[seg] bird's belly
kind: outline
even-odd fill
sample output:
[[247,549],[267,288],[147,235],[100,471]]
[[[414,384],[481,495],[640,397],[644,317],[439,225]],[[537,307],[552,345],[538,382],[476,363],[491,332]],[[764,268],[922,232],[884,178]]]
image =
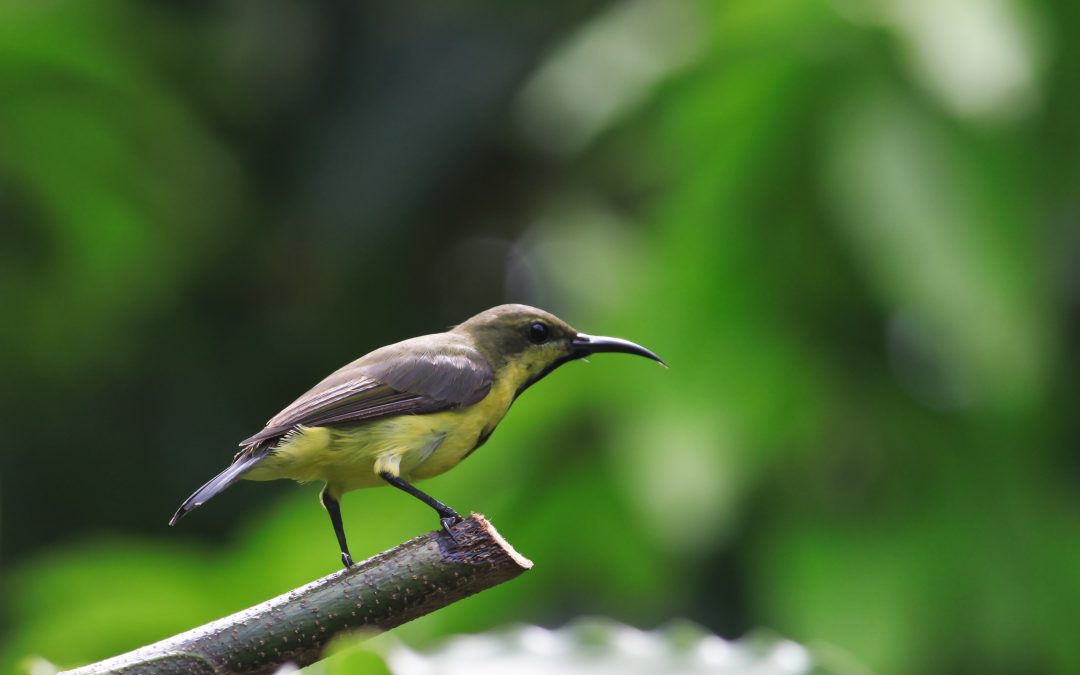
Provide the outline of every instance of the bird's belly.
[[378,485],[380,481],[373,471],[374,464],[383,448],[380,442],[382,436],[373,424],[363,428],[368,432],[362,434],[355,430],[341,430],[322,427],[303,427],[285,437],[267,457],[244,476],[247,480],[261,480],[290,479],[302,482],[319,481],[340,483],[346,482],[356,487],[368,485]]
[[[440,426],[449,430],[440,444],[422,461],[410,467],[407,473],[409,478],[419,480],[437,476],[454,467],[476,447],[484,432],[483,425],[479,421],[455,419],[451,417]],[[453,415],[450,413],[440,413],[440,415]]]
[[438,425],[447,432],[442,442],[427,459],[412,469],[411,477],[418,480],[436,476],[456,466],[488,437],[508,410],[513,400],[514,388],[510,379],[506,377],[501,384],[493,387],[488,396],[480,402],[465,409],[446,411],[428,416],[439,420]]
[[350,429],[337,429],[322,427],[303,428],[284,440],[266,459],[244,476],[249,480],[291,479],[303,482],[324,481],[338,493],[358,488],[386,485],[377,472],[393,467],[405,480],[417,480],[436,476],[456,466],[499,421],[509,406],[489,395],[485,400],[469,408],[424,415],[405,415],[379,420]]

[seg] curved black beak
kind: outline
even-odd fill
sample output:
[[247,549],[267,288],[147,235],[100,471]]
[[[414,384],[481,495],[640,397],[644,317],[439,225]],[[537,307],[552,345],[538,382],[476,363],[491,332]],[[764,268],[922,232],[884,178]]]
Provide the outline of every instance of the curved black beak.
[[661,358],[651,351],[633,342],[619,338],[599,336],[591,336],[579,332],[571,341],[573,358],[582,358],[595,353],[612,352],[639,355],[656,361],[666,368],[666,364]]

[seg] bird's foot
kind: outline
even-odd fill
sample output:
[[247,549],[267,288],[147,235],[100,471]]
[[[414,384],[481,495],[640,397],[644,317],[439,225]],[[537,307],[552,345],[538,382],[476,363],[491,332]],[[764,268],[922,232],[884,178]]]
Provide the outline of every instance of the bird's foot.
[[460,543],[457,538],[452,529],[453,526],[463,521],[463,518],[457,513],[451,509],[447,509],[447,512],[440,512],[440,520],[443,530],[456,544]]
[[341,559],[343,564],[346,569],[351,568],[355,564],[351,556],[348,552],[342,552]]

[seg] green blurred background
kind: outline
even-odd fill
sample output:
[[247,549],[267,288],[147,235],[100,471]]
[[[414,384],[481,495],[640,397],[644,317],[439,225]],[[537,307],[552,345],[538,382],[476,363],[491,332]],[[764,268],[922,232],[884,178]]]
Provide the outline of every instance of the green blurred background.
[[[165,523],[182,499],[228,462],[236,442],[329,371],[375,346],[444,328],[490,305],[512,300],[547,307],[583,331],[624,336],[658,351],[672,367],[604,356],[565,368],[525,395],[482,451],[424,488],[461,510],[484,512],[537,567],[526,577],[397,630],[411,645],[518,621],[557,626],[579,615],[606,615],[647,629],[682,616],[730,638],[762,626],[813,646],[827,645],[878,673],[1080,673],[1080,464],[1077,453],[1080,166],[1080,6],[1073,0],[554,0],[546,3],[242,1],[162,3],[0,0],[0,410],[0,559],[3,588],[0,672],[33,654],[66,665],[98,659],[229,613],[337,569],[337,547],[314,486],[241,483],[171,530]],[[352,492],[342,505],[355,557],[365,557],[436,525],[429,509],[393,490]]]

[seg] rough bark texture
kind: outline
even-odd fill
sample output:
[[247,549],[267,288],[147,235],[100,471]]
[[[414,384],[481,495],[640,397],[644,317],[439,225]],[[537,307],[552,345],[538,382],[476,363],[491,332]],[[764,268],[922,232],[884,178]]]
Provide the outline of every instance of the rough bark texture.
[[332,574],[256,606],[189,631],[113,658],[70,671],[67,675],[85,675],[106,673],[173,674],[271,673],[284,663],[306,665],[319,659],[325,643],[343,631],[362,629],[382,632],[515,577],[531,567],[531,562],[517,554],[482,516],[477,514],[453,527],[456,543],[443,531],[427,533],[347,569]]

